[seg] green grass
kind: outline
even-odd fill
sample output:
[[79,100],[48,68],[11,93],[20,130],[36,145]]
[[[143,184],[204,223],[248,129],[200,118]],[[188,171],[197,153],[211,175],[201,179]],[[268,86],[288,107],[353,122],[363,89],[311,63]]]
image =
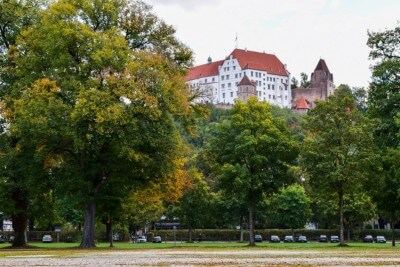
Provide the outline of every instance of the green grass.
[[[238,248],[247,248],[254,249],[249,247],[248,248],[248,243],[228,242],[207,242],[183,243],[179,242],[157,243],[139,243],[115,242],[113,248],[109,248],[109,243],[97,243],[96,245],[98,250],[106,250],[145,249],[162,249],[185,248]],[[263,242],[261,243],[256,243],[255,249],[285,249],[290,250],[294,249],[298,250],[317,249],[325,250],[356,249],[364,250],[367,249],[373,250],[380,249],[398,249],[398,247],[392,248],[391,243],[382,244],[370,243],[347,243],[348,247],[339,247],[338,244],[332,243],[320,243],[316,242],[302,243],[275,243]],[[48,250],[78,249],[79,243],[49,243],[33,242],[28,245],[30,245],[29,249]],[[10,244],[4,243],[6,244],[0,244],[0,253],[10,248]]]

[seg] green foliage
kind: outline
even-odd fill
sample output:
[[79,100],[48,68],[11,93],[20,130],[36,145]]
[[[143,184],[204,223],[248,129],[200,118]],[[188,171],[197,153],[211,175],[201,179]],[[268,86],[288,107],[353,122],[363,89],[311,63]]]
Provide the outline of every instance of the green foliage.
[[298,81],[294,76],[291,80],[291,89],[294,89],[300,87],[298,85]]
[[370,58],[376,62],[372,69],[372,81],[370,85],[368,97],[369,115],[380,120],[379,126],[376,128],[375,132],[378,144],[382,147],[397,147],[400,143],[397,135],[399,131],[399,125],[396,124],[395,119],[400,110],[398,103],[400,102],[400,78],[398,74],[400,71],[400,27],[398,26],[391,30],[387,30],[380,32],[369,32],[367,45],[371,48],[370,54]]
[[[60,199],[70,199],[72,203],[86,207],[84,232],[82,246],[94,246],[93,234],[95,201],[99,201],[99,208],[114,211],[119,210],[117,201],[113,207],[105,204],[108,200],[121,198],[132,187],[152,181],[156,182],[175,172],[177,166],[174,162],[186,153],[176,124],[178,120],[189,129],[195,107],[188,102],[189,97],[183,78],[184,68],[191,64],[191,51],[174,37],[175,30],[156,16],[147,5],[139,1],[128,1],[110,0],[104,1],[88,0],[82,1],[68,0],[64,1],[52,1],[50,5],[41,7],[37,21],[18,32],[15,49],[7,55],[12,57],[11,71],[16,82],[7,84],[8,91],[3,106],[4,125],[15,142],[11,148],[17,151],[27,148],[27,152],[50,178]],[[11,160],[11,153],[5,153],[6,160]],[[34,164],[25,161],[25,165]]]
[[301,88],[309,88],[311,86],[311,82],[310,82],[307,74],[303,72],[299,75],[301,76],[300,87]]
[[[398,218],[399,192],[399,174],[398,167],[400,139],[400,124],[397,122],[400,111],[400,79],[399,75],[400,69],[400,27],[398,26],[393,29],[386,30],[381,32],[369,32],[367,45],[371,48],[370,55],[370,59],[375,60],[375,64],[372,69],[373,71],[368,97],[368,112],[370,116],[379,120],[379,123],[375,130],[375,140],[377,145],[381,148],[382,154],[382,168],[374,195],[378,203],[378,207],[389,214],[393,225]],[[396,244],[393,236],[392,241],[392,246]]]
[[373,140],[371,132],[372,122],[362,115],[362,114],[357,108],[354,100],[350,94],[339,91],[336,95],[329,97],[328,101],[318,103],[315,109],[306,117],[307,121],[306,128],[308,131],[308,135],[304,143],[304,147],[302,157],[302,164],[306,171],[309,184],[314,192],[312,196],[321,195],[336,195],[339,208],[341,234],[343,243],[343,238],[344,216],[343,212],[344,204],[344,197],[364,190],[363,186],[372,175],[370,166],[374,165],[375,155]]
[[281,186],[286,182],[290,182],[291,178],[288,174],[287,170],[289,165],[293,162],[297,155],[297,149],[294,140],[282,121],[274,118],[271,114],[270,109],[270,105],[264,102],[260,102],[255,98],[250,98],[247,104],[237,101],[232,110],[230,120],[225,120],[217,124],[214,138],[212,139],[209,153],[210,157],[215,163],[214,168],[221,188],[232,198],[242,199],[246,205],[249,211],[249,220],[250,230],[253,225],[253,220],[252,213],[261,202],[265,196],[271,193]]
[[182,225],[188,227],[189,229],[196,228],[205,228],[209,225],[213,225],[213,217],[214,213],[212,204],[215,197],[210,188],[202,178],[200,174],[193,170],[191,171],[192,179],[191,186],[190,186],[176,204],[170,207],[170,211],[167,216],[177,217]]
[[273,224],[284,226],[282,227],[286,228],[295,229],[304,227],[307,222],[311,217],[310,200],[306,194],[304,188],[298,184],[294,184],[281,189],[278,193],[272,195],[268,202],[269,211],[270,215],[269,218]]

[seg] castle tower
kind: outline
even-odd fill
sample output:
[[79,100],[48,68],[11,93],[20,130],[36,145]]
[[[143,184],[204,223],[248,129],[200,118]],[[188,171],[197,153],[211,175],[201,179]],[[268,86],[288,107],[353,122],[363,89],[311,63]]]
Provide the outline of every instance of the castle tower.
[[248,75],[244,75],[242,79],[238,84],[237,86],[238,88],[238,99],[242,100],[243,102],[247,102],[247,101],[249,98],[257,95],[256,87],[255,82],[250,81],[250,79],[246,76]]
[[335,88],[333,82],[333,75],[329,70],[326,63],[323,59],[320,59],[314,71],[311,75],[311,88],[320,88],[320,99],[322,100],[326,100],[328,96],[332,95],[334,92]]

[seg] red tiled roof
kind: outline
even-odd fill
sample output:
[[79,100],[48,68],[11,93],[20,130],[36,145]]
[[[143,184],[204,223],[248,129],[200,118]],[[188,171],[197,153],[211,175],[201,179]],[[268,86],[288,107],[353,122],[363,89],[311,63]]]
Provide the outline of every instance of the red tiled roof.
[[217,61],[202,65],[197,66],[189,69],[186,77],[186,81],[188,81],[204,77],[213,76],[218,76],[218,72],[219,66],[223,65],[224,60],[219,60],[221,61]]
[[305,96],[301,96],[300,99],[297,99],[294,104],[294,108],[299,109],[309,109],[308,103],[306,101],[304,97]]
[[244,76],[240,82],[239,82],[237,86],[248,85],[254,86],[256,84],[252,81],[250,81],[248,77],[246,76],[248,75],[244,75]]
[[237,59],[242,69],[249,68],[253,69],[262,70],[275,75],[286,76],[290,74],[285,70],[284,64],[274,55],[265,53],[250,51],[248,50],[236,49],[230,54]]

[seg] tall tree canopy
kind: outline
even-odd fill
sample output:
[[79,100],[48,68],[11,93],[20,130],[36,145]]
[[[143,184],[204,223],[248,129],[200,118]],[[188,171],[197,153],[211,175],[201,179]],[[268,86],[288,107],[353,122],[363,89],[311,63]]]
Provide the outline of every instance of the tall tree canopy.
[[344,93],[339,90],[325,102],[318,102],[318,104],[306,118],[307,122],[305,127],[308,132],[302,152],[302,163],[313,191],[320,194],[335,194],[339,209],[340,239],[342,244],[344,244],[344,200],[346,196],[362,190],[365,181],[370,175],[368,166],[372,165],[374,153],[373,148],[373,140],[371,132],[372,126],[370,121],[357,109],[355,101],[349,93]]
[[214,160],[217,176],[222,188],[227,191],[232,198],[243,199],[248,210],[249,218],[249,241],[250,245],[254,245],[254,214],[258,206],[266,196],[281,187],[284,183],[288,183],[291,179],[287,171],[288,165],[292,164],[298,153],[296,145],[289,131],[285,126],[283,121],[276,119],[271,115],[271,107],[268,103],[262,102],[258,102],[257,98],[252,98],[245,104],[238,100],[232,108],[231,117],[229,120],[225,120],[218,124],[215,135],[211,142],[210,157]]
[[368,97],[368,111],[371,116],[380,120],[379,125],[375,131],[378,143],[382,148],[387,147],[397,147],[400,143],[400,139],[398,136],[400,126],[396,124],[395,119],[400,111],[400,75],[400,25],[392,30],[386,30],[382,32],[369,32],[367,45],[371,48],[370,59],[374,60],[375,64],[372,68],[372,81],[370,85]]
[[108,183],[121,186],[131,185],[132,181],[145,182],[160,179],[175,171],[177,166],[174,161],[182,157],[182,141],[176,125],[178,119],[184,124],[190,120],[193,111],[183,78],[185,66],[191,63],[191,51],[174,37],[174,29],[153,14],[150,7],[139,1],[108,0],[104,1],[88,0],[83,1],[65,0],[55,2],[40,11],[39,21],[22,31],[17,39],[17,44],[12,54],[8,53],[14,64],[11,69],[17,78],[3,103],[5,123],[9,125],[8,134],[17,141],[14,147],[26,147],[54,179],[58,192],[77,198],[85,208],[85,220],[82,247],[94,247],[94,220],[97,200],[103,186]]
[[[400,129],[400,125],[397,121],[400,113],[400,42],[400,25],[393,29],[389,29],[381,32],[369,32],[367,45],[370,47],[370,59],[374,60],[374,65],[372,68],[372,83],[371,81],[368,97],[368,114],[372,117],[378,119],[379,123],[375,130],[375,139],[377,144],[381,149],[383,166],[378,185],[375,196],[380,209],[390,214],[390,220],[394,230],[394,224],[398,220],[400,192],[399,179],[399,171]],[[392,245],[395,246],[394,234],[392,237]]]

